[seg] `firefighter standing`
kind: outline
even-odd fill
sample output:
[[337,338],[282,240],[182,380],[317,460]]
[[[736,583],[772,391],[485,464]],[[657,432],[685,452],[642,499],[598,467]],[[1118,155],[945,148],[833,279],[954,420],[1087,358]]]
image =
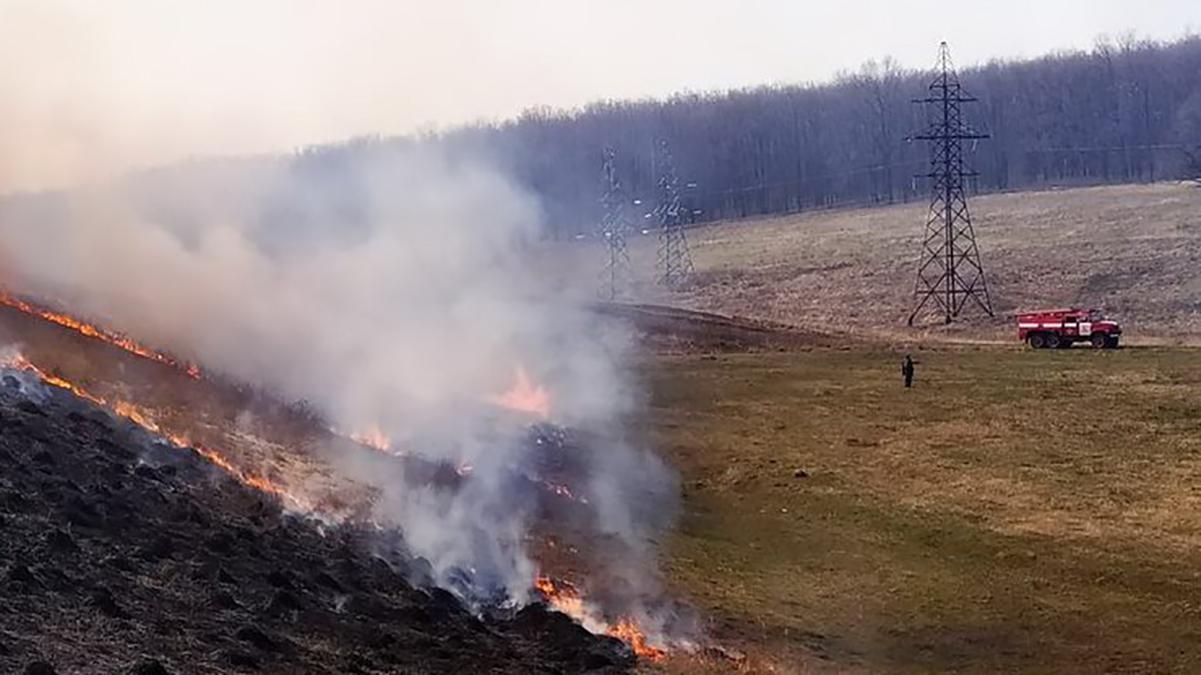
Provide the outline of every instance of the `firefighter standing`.
[[915,368],[914,363],[910,355],[907,355],[901,367],[901,371],[904,381],[905,388],[911,388],[915,372]]

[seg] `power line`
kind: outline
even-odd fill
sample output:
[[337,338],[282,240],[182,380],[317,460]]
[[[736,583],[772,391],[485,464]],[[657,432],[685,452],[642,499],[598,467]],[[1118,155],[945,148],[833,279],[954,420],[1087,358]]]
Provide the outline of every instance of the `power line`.
[[602,195],[600,201],[604,212],[597,232],[604,243],[604,264],[601,275],[600,295],[610,301],[615,300],[627,293],[630,285],[630,264],[626,240],[626,236],[631,229],[626,208],[626,196],[616,169],[615,152],[612,148],[606,148],[603,153],[602,164]]
[[680,188],[667,140],[660,140],[655,154],[658,191],[658,200],[653,212],[660,225],[660,240],[657,258],[658,282],[665,287],[674,288],[682,284],[693,271],[693,266],[685,232],[684,208],[681,201]]
[[937,75],[928,88],[929,96],[913,101],[924,106],[932,121],[926,131],[912,138],[929,142],[930,159],[931,201],[915,283],[915,306],[908,320],[909,326],[927,306],[937,311],[945,323],[951,323],[970,301],[992,317],[994,312],[964,192],[964,178],[978,175],[964,169],[962,141],[986,139],[988,135],[975,132],[963,119],[961,105],[978,100],[964,94],[952,65],[947,42],[940,44]]

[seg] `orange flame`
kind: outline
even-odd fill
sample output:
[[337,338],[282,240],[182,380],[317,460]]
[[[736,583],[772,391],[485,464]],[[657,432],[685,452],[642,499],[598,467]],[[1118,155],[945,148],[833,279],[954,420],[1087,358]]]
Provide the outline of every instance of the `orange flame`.
[[534,586],[547,600],[551,607],[571,617],[592,632],[602,632],[625,642],[638,657],[653,661],[660,661],[666,658],[667,650],[651,645],[644,631],[640,629],[630,617],[622,617],[614,623],[608,624],[598,617],[598,613],[588,605],[574,586],[564,581],[557,582],[544,575],[540,575],[535,579]]
[[362,445],[367,446],[380,451],[387,452],[390,450],[392,443],[390,438],[377,426],[374,425],[365,430],[351,433],[348,435],[352,440]]
[[629,618],[623,618],[609,628],[608,634],[627,643],[639,657],[654,661],[659,661],[665,659],[667,655],[666,650],[650,645],[644,632],[640,629]]
[[557,583],[547,576],[539,575],[534,582],[535,588],[540,591],[553,608],[571,617],[581,624],[591,624],[595,623],[582,598],[574,586],[565,582]]
[[163,432],[154,420],[151,411],[124,400],[109,401],[102,397],[91,393],[79,386],[62,378],[45,372],[21,355],[14,355],[2,360],[1,365],[31,373],[47,384],[67,390],[80,398],[87,400],[133,422],[144,429],[161,436],[182,448],[190,448],[213,464],[224,470],[240,482],[261,491],[278,497],[300,510],[309,510],[304,501],[287,492],[284,488],[263,477],[248,473],[236,467],[219,451],[189,441],[186,437]]
[[194,379],[201,379],[201,370],[196,364],[181,362],[167,355],[145,346],[125,336],[105,330],[94,325],[74,318],[68,315],[35,306],[3,291],[0,291],[0,303],[23,312],[76,331],[83,335],[109,343],[135,355],[177,368]]
[[551,402],[549,393],[543,386],[532,381],[524,367],[518,366],[515,372],[515,381],[511,388],[502,394],[490,397],[490,402],[510,410],[531,414],[546,419],[550,417]]

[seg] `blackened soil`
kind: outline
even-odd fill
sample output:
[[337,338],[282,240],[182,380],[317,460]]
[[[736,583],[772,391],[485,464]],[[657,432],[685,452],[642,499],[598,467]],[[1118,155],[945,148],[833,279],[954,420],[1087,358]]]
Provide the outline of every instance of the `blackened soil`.
[[562,615],[534,605],[506,619],[477,620],[444,591],[415,589],[408,581],[414,574],[397,555],[380,555],[380,534],[287,516],[271,498],[236,482],[190,451],[163,444],[139,429],[54,388],[23,387],[10,376],[0,389],[0,672],[115,673],[542,673],[625,672],[633,665],[629,650],[617,640],[591,635]]

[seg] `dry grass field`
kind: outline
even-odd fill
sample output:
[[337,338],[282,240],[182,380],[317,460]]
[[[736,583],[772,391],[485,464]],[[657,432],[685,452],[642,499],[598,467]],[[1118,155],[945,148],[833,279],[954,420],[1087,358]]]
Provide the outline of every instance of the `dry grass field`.
[[[923,336],[965,339],[1011,339],[1010,321],[1003,316],[1018,309],[1079,304],[1102,306],[1126,323],[1128,337],[1146,342],[1201,342],[1201,190],[1192,185],[1162,184],[1068,189],[981,196],[969,202],[999,317],[995,322],[973,320],[945,333],[942,327]],[[927,205],[914,203],[889,207],[828,211],[711,225],[689,232],[697,274],[684,291],[667,295],[652,284],[656,237],[635,236],[631,246],[637,300],[776,321],[815,330],[826,329],[904,340],[916,337],[903,324],[910,308],[917,254]],[[601,254],[596,243],[563,245],[573,273],[590,285],[599,268]]]
[[[905,328],[925,204],[824,212],[708,226],[689,231],[697,273],[687,288],[667,294],[652,284],[656,238],[640,235],[631,244],[636,299],[842,334],[795,344],[744,344],[740,353],[704,343],[647,358],[645,370],[654,399],[642,432],[680,469],[685,510],[665,556],[672,588],[698,605],[716,641],[747,654],[743,672],[982,673],[1201,673],[1201,351],[1188,345],[1201,344],[1201,189],[1174,183],[990,195],[971,201],[999,318],[913,330]],[[1125,324],[1128,349],[1036,352],[1016,344],[1010,313],[1022,308],[1071,304],[1102,306]],[[572,243],[558,250],[580,280],[597,269],[596,243]],[[671,662],[668,671],[728,673],[732,665],[698,659]],[[900,387],[899,360],[911,349],[919,363],[916,389]]]
[[[884,348],[661,356],[648,365],[654,396],[645,432],[680,469],[685,498],[682,521],[668,548],[667,564],[674,589],[700,606],[716,640],[748,654],[745,672],[1201,673],[1201,351],[1180,347],[1042,352],[991,346],[944,346],[917,352],[918,385],[908,392],[899,385],[899,354]],[[731,666],[684,662],[675,666],[683,672],[728,672]]]

